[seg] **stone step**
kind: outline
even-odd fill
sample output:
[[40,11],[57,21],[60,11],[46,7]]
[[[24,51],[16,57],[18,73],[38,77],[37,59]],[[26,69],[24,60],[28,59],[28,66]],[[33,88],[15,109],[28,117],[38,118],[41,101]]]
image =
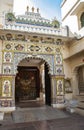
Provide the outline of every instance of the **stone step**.
[[80,101],[78,104],[78,107],[84,108],[84,101]]
[[76,109],[75,107],[75,112],[83,116],[84,116],[84,108],[83,110],[80,106],[80,109],[78,106]]
[[4,112],[0,112],[0,121],[4,119]]
[[76,99],[79,101],[84,101],[84,95],[80,95],[76,96]]

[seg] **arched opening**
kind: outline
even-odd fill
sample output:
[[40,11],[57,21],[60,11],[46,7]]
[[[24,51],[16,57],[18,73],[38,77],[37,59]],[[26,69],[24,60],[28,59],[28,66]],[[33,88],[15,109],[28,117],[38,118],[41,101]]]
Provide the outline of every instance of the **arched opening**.
[[80,18],[81,23],[81,27],[84,27],[84,12],[83,12]]
[[78,82],[79,94],[84,93],[84,66],[80,66],[78,69]]
[[34,59],[36,58],[26,58],[24,59],[18,64],[17,69],[18,73],[16,74],[15,83],[15,98],[16,106],[20,106],[21,108],[21,102],[23,106],[22,107],[24,106],[25,108],[25,103],[23,102],[26,102],[27,107],[30,101],[31,102],[35,103],[36,102],[34,101],[39,102],[40,105],[45,105],[43,104],[51,105],[51,84],[49,72],[49,68],[47,63],[42,59],[38,58]]

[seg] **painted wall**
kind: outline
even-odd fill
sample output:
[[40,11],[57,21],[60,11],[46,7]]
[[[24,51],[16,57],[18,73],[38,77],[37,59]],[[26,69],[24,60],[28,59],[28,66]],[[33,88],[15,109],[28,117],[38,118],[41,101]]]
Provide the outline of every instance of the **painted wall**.
[[73,0],[75,1],[71,0],[66,0],[66,2],[61,6],[62,18],[63,19],[69,12],[78,0]]
[[84,13],[84,8],[81,7],[78,13],[74,14],[72,13],[73,11],[76,7],[77,5],[78,7],[80,2],[84,2],[84,0],[79,0],[81,1],[76,0],[72,1],[74,0],[65,0],[67,1],[63,4],[61,6],[62,22],[62,25],[65,26],[65,25],[69,26],[69,27],[72,33],[73,32],[76,36],[77,33],[81,35],[82,37],[84,34],[83,35],[84,29],[83,27],[83,29],[79,26],[81,26],[80,23],[80,17],[82,13],[83,11]]
[[0,13],[9,11],[13,11],[13,0],[0,0]]

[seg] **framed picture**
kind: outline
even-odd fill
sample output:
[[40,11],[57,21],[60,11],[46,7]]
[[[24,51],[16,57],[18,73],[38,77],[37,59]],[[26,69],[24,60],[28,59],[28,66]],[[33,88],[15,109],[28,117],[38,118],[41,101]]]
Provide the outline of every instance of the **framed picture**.
[[5,80],[3,83],[2,92],[2,96],[6,97],[10,97],[11,95],[11,85],[9,80]]
[[11,66],[9,65],[3,65],[3,74],[11,74]]
[[57,54],[56,57],[56,65],[61,65],[62,63],[62,58],[61,54]]
[[64,93],[63,85],[63,81],[64,80],[61,79],[57,80],[57,95],[63,95]]
[[4,62],[9,63],[13,62],[12,61],[12,53],[10,52],[4,52]]

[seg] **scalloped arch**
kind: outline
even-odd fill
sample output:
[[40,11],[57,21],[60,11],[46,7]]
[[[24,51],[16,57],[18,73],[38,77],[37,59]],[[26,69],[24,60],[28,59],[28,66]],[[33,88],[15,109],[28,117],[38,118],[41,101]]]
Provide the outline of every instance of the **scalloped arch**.
[[17,67],[22,60],[26,58],[31,59],[39,59],[43,61],[47,64],[49,72],[49,74],[53,75],[54,72],[52,71],[54,70],[53,67],[54,67],[53,60],[54,59],[53,55],[31,55],[23,53],[15,53],[14,55],[14,59],[13,66],[14,74],[18,73],[17,72]]

